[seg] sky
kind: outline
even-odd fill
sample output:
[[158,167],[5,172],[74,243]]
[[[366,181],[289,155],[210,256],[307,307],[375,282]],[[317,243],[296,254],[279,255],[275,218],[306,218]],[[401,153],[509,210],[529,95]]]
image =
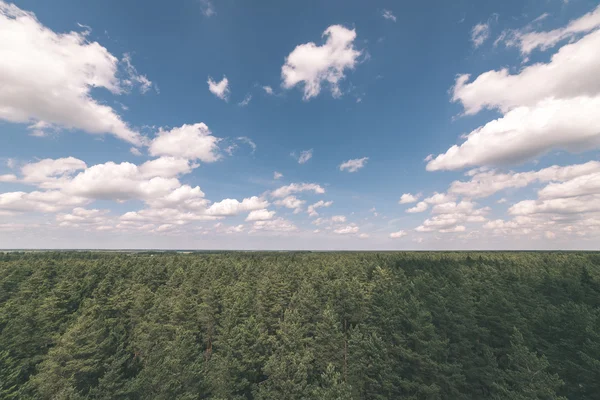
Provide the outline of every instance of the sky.
[[402,250],[599,249],[600,221],[600,3],[588,0],[428,1],[418,2],[333,0],[300,2],[223,0],[129,1],[104,0],[0,1],[0,248],[201,249],[279,250]]

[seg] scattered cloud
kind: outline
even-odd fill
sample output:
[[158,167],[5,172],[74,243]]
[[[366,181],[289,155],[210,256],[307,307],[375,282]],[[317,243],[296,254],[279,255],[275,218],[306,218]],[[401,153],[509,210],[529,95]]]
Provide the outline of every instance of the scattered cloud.
[[593,10],[579,18],[571,21],[567,26],[549,31],[533,31],[536,23],[548,17],[547,13],[543,14],[522,30],[512,30],[504,31],[496,42],[504,42],[506,46],[513,47],[518,47],[525,57],[538,48],[543,51],[553,47],[562,41],[567,40],[572,40],[578,35],[588,33],[600,27],[600,5]]
[[307,211],[310,217],[315,217],[319,215],[317,211],[316,211],[318,208],[329,207],[333,204],[333,201],[328,201],[326,202],[322,200],[319,201],[313,204],[308,207]]
[[[52,126],[68,129],[79,129],[92,134],[108,133],[135,145],[144,144],[144,138],[124,121],[114,109],[94,99],[91,88],[102,88],[115,95],[124,94],[129,86],[128,79],[121,80],[119,67],[123,64],[104,47],[97,42],[89,41],[87,35],[90,31],[80,32],[57,33],[41,24],[33,13],[21,10],[18,6],[1,1],[0,9],[0,59],[12,61],[0,64],[0,85],[3,89],[0,99],[0,119],[15,123],[32,123],[34,136],[44,135],[44,130],[37,124],[41,122],[46,127]],[[141,88],[145,87],[144,75],[136,75]]]
[[281,198],[289,196],[290,194],[302,192],[311,191],[317,194],[325,194],[325,189],[318,184],[310,183],[292,183],[292,184],[285,186],[280,187],[272,192],[271,195],[276,198]]
[[150,154],[154,156],[161,155],[172,156],[189,159],[198,159],[206,163],[214,162],[220,159],[218,144],[220,139],[213,135],[205,123],[196,123],[191,125],[185,124],[179,127],[168,130],[160,128],[155,138],[151,141],[149,149]]
[[266,94],[270,95],[274,95],[274,92],[271,86],[262,86],[263,91],[264,90]]
[[246,221],[255,221],[270,220],[274,217],[275,213],[275,211],[270,211],[266,209],[261,209],[257,210],[254,210],[250,212],[246,219]]
[[209,17],[210,17],[216,14],[216,12],[214,6],[210,0],[200,0],[200,4],[201,10],[204,16]]
[[248,137],[244,136],[239,136],[241,137],[237,137],[237,140],[250,146],[252,150],[252,154],[254,154],[257,148],[257,146],[253,140]]
[[359,227],[354,225],[349,225],[347,226],[341,227],[334,230],[333,232],[337,234],[344,235],[351,234],[355,234],[359,232]]
[[293,209],[295,214],[300,213],[302,210],[303,205],[307,202],[305,200],[301,200],[292,195],[291,195],[279,200],[277,200],[273,203],[278,206],[287,207],[285,208]]
[[502,116],[476,129],[464,136],[465,140],[462,144],[453,146],[444,153],[428,161],[427,170],[451,170],[482,165],[501,165],[519,164],[544,154],[553,149],[559,149],[571,152],[579,152],[600,148],[600,132],[595,128],[600,121],[600,117],[597,111],[600,104],[600,79],[595,72],[600,68],[600,53],[594,50],[600,47],[600,29],[587,35],[575,42],[565,45],[556,52],[548,63],[538,63],[524,68],[518,73],[513,75],[506,69],[485,72],[470,83],[468,74],[459,76],[453,89],[453,101],[461,102],[467,114],[475,114],[485,108],[499,110]]
[[228,97],[230,93],[229,82],[226,76],[223,76],[222,80],[218,82],[215,81],[209,76],[207,81],[209,89],[209,91],[219,98],[225,101],[228,101]]
[[403,237],[408,235],[408,233],[406,231],[402,230],[396,232],[390,233],[389,237],[393,239],[395,239]]
[[139,149],[135,147],[131,147],[130,149],[130,153],[135,156],[141,156],[142,154],[142,153]]
[[153,83],[144,75],[139,74],[137,70],[133,65],[131,61],[131,53],[125,53],[122,58],[120,62],[124,64],[124,69],[128,77],[122,81],[125,88],[131,88],[137,84],[141,93],[145,94],[153,87]]
[[298,162],[299,164],[303,164],[310,160],[312,157],[313,153],[313,149],[308,150],[302,151],[298,157]]
[[282,68],[282,86],[287,89],[302,84],[304,92],[303,100],[308,100],[318,95],[324,83],[328,86],[334,98],[343,95],[338,83],[345,78],[344,71],[354,69],[359,57],[362,53],[354,48],[354,41],[357,33],[340,25],[332,25],[325,30],[322,36],[327,38],[325,44],[319,46],[312,42],[299,45],[289,54]]
[[339,170],[342,171],[346,170],[351,173],[355,172],[364,167],[369,158],[367,157],[362,157],[364,158],[357,159],[353,159],[346,161],[339,165]]
[[471,41],[476,49],[483,44],[490,36],[490,22],[484,23],[479,23],[474,26],[471,31]]
[[247,94],[244,99],[240,102],[239,101],[238,105],[243,107],[247,106],[250,102],[252,98],[252,96],[251,94]]
[[283,177],[283,174],[279,172],[275,171],[273,177],[274,180],[277,180]]
[[416,202],[420,199],[421,195],[420,193],[415,195],[413,195],[409,193],[403,193],[398,203],[401,204],[407,204]]
[[389,10],[384,9],[382,12],[382,17],[387,20],[392,20],[390,21],[396,22],[397,19],[395,15]]

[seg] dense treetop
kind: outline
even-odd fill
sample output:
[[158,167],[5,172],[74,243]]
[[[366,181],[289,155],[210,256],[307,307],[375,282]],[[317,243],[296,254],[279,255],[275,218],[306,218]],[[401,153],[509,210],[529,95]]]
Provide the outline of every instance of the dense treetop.
[[600,391],[600,253],[245,253],[235,252],[182,254],[162,253],[41,252],[37,253],[0,253],[0,399],[14,399],[453,399],[598,399]]

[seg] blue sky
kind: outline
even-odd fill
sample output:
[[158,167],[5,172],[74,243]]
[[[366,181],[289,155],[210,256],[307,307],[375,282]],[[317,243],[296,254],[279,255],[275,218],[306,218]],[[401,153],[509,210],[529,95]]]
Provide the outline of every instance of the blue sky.
[[263,2],[259,5],[233,0],[183,0],[174,2],[52,1],[0,2],[0,248],[391,249],[596,249],[600,232],[600,128],[600,53],[600,9],[597,1],[576,0],[401,3],[388,1]]

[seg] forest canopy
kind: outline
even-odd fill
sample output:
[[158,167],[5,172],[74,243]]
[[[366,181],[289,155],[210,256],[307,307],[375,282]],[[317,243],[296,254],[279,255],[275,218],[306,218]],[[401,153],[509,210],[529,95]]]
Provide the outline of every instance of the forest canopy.
[[282,253],[191,253],[14,252],[0,254],[0,399],[9,399],[493,399],[599,399],[600,387],[600,253]]

